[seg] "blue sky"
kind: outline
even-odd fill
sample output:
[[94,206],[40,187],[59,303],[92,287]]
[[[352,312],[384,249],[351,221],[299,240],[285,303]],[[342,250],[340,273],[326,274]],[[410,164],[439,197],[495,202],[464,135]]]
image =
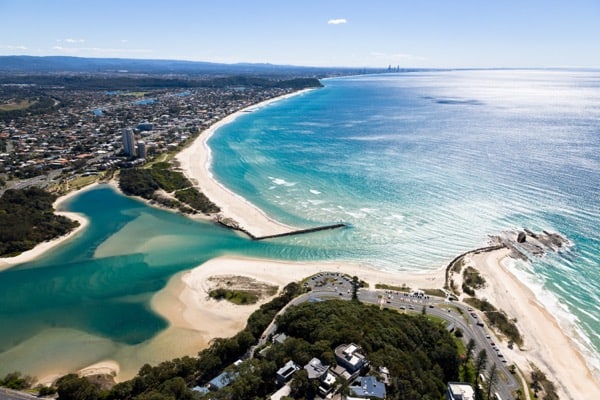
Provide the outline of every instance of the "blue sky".
[[0,56],[13,54],[196,60],[231,63],[246,62],[322,66],[382,67],[390,64],[406,67],[600,67],[600,0],[409,0],[238,0],[185,1],[129,0],[76,1],[50,0],[0,0]]

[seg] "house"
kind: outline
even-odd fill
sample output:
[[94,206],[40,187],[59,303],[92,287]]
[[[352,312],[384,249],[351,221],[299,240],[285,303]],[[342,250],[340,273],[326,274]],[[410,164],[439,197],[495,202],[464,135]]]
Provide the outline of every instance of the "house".
[[192,388],[192,391],[195,392],[202,394],[200,395],[205,395],[209,393],[210,392],[208,388],[206,387],[196,386]]
[[308,379],[319,379],[327,373],[329,369],[329,366],[323,364],[318,358],[314,358],[309,361],[310,362],[303,367],[307,371]]
[[294,361],[290,360],[281,368],[277,371],[276,376],[276,381],[278,385],[283,385],[290,380],[292,375],[297,371],[300,370],[300,366],[297,365]]
[[213,391],[217,391],[225,387],[234,382],[238,375],[237,373],[229,372],[223,372],[208,383],[208,388]]
[[337,347],[335,351],[336,360],[340,366],[344,367],[351,375],[352,377],[356,377],[362,368],[366,367],[369,363],[367,357],[360,353],[361,349],[358,345],[352,343],[350,344],[343,344]]
[[473,387],[469,383],[455,382],[448,382],[447,386],[446,399],[449,400],[475,400],[475,395]]
[[372,376],[368,376],[366,377],[360,377],[357,382],[353,385],[349,387],[350,391],[356,398],[367,399],[371,399],[375,398],[380,399],[385,399],[386,395],[386,390],[384,382],[379,382],[376,377]]
[[319,394],[324,397],[328,395],[333,389],[336,381],[335,377],[329,372],[329,365],[323,365],[321,361],[317,358],[313,358],[309,363],[304,366],[304,369],[307,371],[308,379],[319,379]]
[[276,333],[272,338],[272,342],[275,343],[283,344],[287,338],[288,337],[284,334],[286,333]]

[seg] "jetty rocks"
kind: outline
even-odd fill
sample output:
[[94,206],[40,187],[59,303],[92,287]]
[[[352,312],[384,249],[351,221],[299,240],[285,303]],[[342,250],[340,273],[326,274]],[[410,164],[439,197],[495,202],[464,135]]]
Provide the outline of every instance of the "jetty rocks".
[[301,229],[291,229],[286,232],[262,236],[255,236],[247,230],[240,226],[238,222],[231,218],[219,214],[214,217],[215,222],[227,228],[242,232],[255,241],[277,238],[288,236],[298,235],[327,230],[350,227],[350,224],[342,222]]
[[498,235],[491,237],[491,242],[511,249],[513,258],[528,260],[531,256],[540,257],[549,252],[556,252],[569,245],[570,242],[564,237],[557,233],[549,232],[544,230],[540,233],[536,233],[526,228],[522,230],[504,232]]

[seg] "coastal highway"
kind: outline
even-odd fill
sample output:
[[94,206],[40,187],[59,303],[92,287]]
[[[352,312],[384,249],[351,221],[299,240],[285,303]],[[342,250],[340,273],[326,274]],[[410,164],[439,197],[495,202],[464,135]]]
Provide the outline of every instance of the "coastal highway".
[[[475,359],[482,348],[487,352],[487,367],[486,380],[492,364],[496,364],[499,377],[494,391],[498,392],[503,400],[509,400],[513,399],[512,393],[520,387],[514,375],[510,373],[507,367],[509,363],[494,347],[495,340],[492,333],[485,327],[478,312],[471,310],[468,306],[458,302],[451,302],[444,298],[432,296],[416,296],[400,292],[380,290],[372,290],[361,288],[357,293],[359,301],[410,313],[421,313],[425,306],[425,313],[441,318],[463,332],[463,342],[467,343],[471,338],[475,340],[476,346],[471,357]],[[311,291],[294,299],[279,312],[280,315],[285,312],[288,307],[308,301],[321,301],[332,299],[351,300],[352,283],[350,278],[342,274],[324,272],[307,279],[305,286],[310,287]],[[258,346],[266,343],[269,337],[277,332],[277,327],[274,320],[266,329],[259,340]]]

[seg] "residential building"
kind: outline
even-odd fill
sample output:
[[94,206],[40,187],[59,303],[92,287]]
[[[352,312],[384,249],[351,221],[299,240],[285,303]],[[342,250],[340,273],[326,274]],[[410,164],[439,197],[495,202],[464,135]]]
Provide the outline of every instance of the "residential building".
[[376,377],[372,376],[368,376],[366,377],[360,377],[354,384],[349,387],[351,393],[358,398],[371,399],[376,398],[381,399],[385,399],[386,395],[386,390],[384,382],[379,382]]
[[475,395],[473,387],[469,383],[455,382],[448,382],[447,387],[446,400],[475,400]]
[[277,371],[276,376],[276,381],[278,385],[283,385],[290,380],[292,375],[297,371],[300,370],[300,366],[295,363],[294,361],[290,360],[281,368]]
[[335,351],[336,360],[340,366],[344,367],[353,377],[357,376],[361,369],[369,364],[367,357],[360,353],[361,349],[358,345],[352,343],[350,344],[343,344],[337,347]]
[[288,337],[284,334],[286,333],[276,333],[272,338],[272,342],[275,343],[283,344],[287,338]]
[[135,142],[133,130],[129,128],[125,128],[122,132],[123,144],[124,153],[129,156],[134,156],[135,154]]
[[137,157],[141,159],[145,159],[147,156],[147,152],[146,145],[144,141],[138,141],[137,144]]
[[225,387],[234,382],[238,375],[237,373],[228,372],[224,372],[219,375],[209,382],[208,387],[210,390],[215,391],[219,390]]
[[319,379],[319,394],[323,397],[327,395],[333,390],[336,379],[329,371],[329,365],[323,365],[321,361],[317,358],[314,358],[309,361],[309,363],[303,367],[307,371],[308,379]]
[[329,369],[329,366],[323,364],[318,358],[314,358],[309,361],[310,362],[303,367],[307,371],[308,379],[319,379],[327,373]]

